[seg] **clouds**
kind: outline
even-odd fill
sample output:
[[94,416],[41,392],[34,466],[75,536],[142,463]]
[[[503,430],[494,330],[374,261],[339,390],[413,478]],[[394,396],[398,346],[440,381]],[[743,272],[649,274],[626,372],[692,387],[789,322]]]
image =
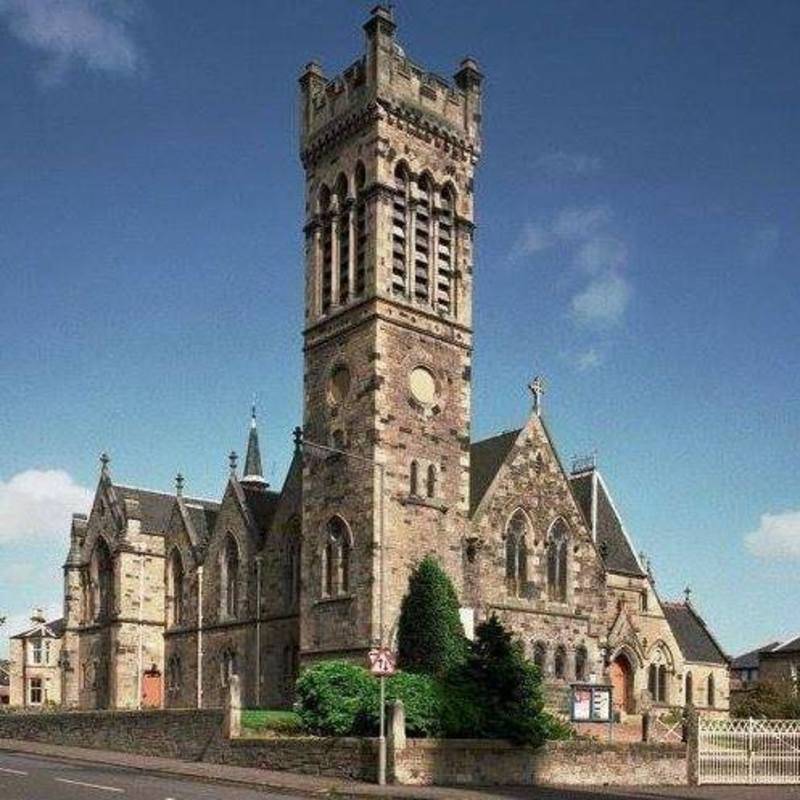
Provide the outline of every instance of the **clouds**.
[[745,545],[751,553],[762,558],[789,559],[800,559],[800,510],[795,510],[774,514],[763,514],[760,519],[759,528],[745,536]]
[[609,270],[593,280],[580,292],[573,297],[570,304],[571,314],[578,323],[590,326],[607,326],[616,325],[622,319],[631,297],[631,288],[625,279],[621,275]]
[[0,544],[4,545],[22,542],[30,543],[36,540],[49,540],[60,543],[66,549],[72,512],[88,512],[92,501],[92,492],[76,483],[68,473],[62,470],[40,470],[32,469],[18,473],[7,482],[0,481]]
[[600,158],[583,154],[559,151],[540,156],[534,163],[534,168],[538,171],[551,177],[568,177],[572,176],[579,177],[597,173],[602,167],[602,162]]
[[45,63],[40,76],[46,85],[60,84],[71,67],[82,66],[92,70],[121,75],[132,75],[141,68],[142,56],[132,34],[132,27],[140,5],[129,0],[0,0],[0,19],[17,39],[44,55]]

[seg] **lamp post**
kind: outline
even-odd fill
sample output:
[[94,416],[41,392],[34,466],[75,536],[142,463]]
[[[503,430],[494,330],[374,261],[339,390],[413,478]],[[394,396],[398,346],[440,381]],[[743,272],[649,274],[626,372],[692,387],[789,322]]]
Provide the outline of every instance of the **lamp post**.
[[[302,428],[297,427],[294,431],[295,446],[299,448],[307,448],[342,456],[370,466],[378,470],[379,486],[379,510],[378,533],[379,565],[379,646],[382,651],[385,646],[385,573],[384,540],[384,509],[385,465],[381,462],[341,449],[306,440]],[[385,690],[385,675],[381,674],[379,678],[380,695],[379,726],[378,785],[385,785],[387,756],[386,747]]]

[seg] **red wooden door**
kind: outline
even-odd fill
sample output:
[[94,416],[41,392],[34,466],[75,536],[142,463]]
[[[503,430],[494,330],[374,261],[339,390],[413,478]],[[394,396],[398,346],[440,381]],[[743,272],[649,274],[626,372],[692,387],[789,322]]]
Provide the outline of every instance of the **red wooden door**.
[[162,676],[160,672],[156,670],[149,670],[143,674],[142,691],[142,708],[160,708],[162,704]]

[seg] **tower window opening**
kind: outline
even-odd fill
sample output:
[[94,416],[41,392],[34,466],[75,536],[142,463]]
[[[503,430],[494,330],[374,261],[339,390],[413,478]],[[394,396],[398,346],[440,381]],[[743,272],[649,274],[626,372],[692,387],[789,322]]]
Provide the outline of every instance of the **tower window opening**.
[[438,249],[436,262],[437,268],[436,303],[437,310],[446,314],[450,313],[452,309],[453,242],[454,236],[453,222],[454,218],[454,199],[452,189],[448,186],[443,190],[438,218]]
[[350,210],[348,202],[348,190],[346,178],[341,174],[336,183],[338,239],[339,303],[344,304],[350,300]]
[[393,200],[392,221],[392,291],[397,294],[405,295],[407,283],[407,260],[408,204],[408,194],[409,188],[407,172],[401,163],[395,170],[395,195]]
[[354,294],[358,297],[363,295],[366,289],[366,262],[367,240],[367,209],[364,194],[366,180],[365,169],[360,161],[356,168],[355,178],[356,194],[355,219],[355,281]]
[[324,315],[330,310],[332,302],[332,278],[333,274],[332,253],[332,221],[330,217],[330,191],[323,185],[320,195],[320,211],[322,218],[321,251],[320,255],[321,261],[320,269],[321,287],[321,310]]
[[427,497],[430,499],[435,498],[437,493],[437,474],[436,467],[432,464],[428,466],[427,472],[426,489]]
[[410,471],[409,492],[411,496],[418,496],[419,471],[418,462],[415,460],[411,462]]
[[417,185],[418,189],[415,211],[414,254],[414,296],[417,301],[428,303],[430,295],[429,282],[431,255],[431,192],[430,183],[424,175],[419,180]]

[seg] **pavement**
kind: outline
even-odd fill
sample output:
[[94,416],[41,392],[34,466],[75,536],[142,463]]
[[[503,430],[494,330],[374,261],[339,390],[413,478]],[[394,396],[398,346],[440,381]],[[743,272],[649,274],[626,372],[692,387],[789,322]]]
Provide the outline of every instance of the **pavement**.
[[28,742],[0,739],[0,800],[100,800],[118,797],[127,800],[291,800],[298,797],[357,798],[419,798],[425,800],[616,800],[800,800],[800,787],[653,787],[647,788],[583,787],[546,788],[532,787],[494,787],[463,789],[459,788],[396,786],[381,787],[371,784],[290,773],[213,764],[184,762],[168,759]]

